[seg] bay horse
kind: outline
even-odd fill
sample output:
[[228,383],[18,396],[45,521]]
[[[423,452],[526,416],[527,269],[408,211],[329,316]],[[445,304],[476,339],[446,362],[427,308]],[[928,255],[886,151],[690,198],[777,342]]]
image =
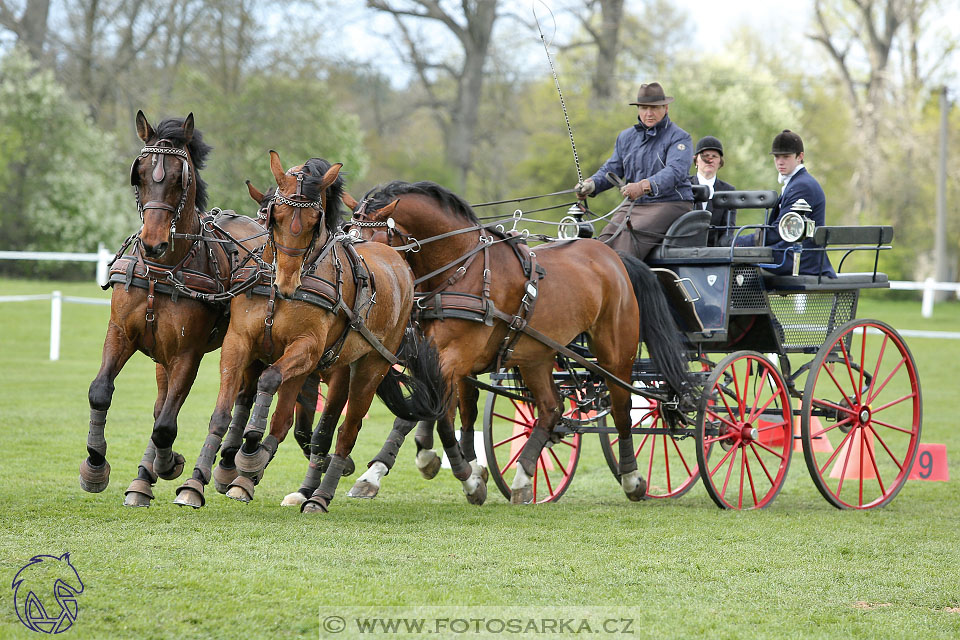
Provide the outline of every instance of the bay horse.
[[194,125],[193,113],[182,119],[165,119],[154,129],[141,110],[136,115],[137,134],[145,145],[132,165],[130,177],[143,227],[126,241],[112,264],[110,273],[111,309],[99,372],[89,387],[90,421],[87,442],[88,456],[80,466],[80,486],[88,492],[102,492],[109,484],[110,466],[106,459],[105,421],[115,388],[114,381],[129,358],[138,351],[155,360],[158,391],[152,433],[136,475],[126,491],[124,505],[149,506],[153,497],[152,487],[158,478],[174,479],[182,473],[184,457],[172,449],[177,433],[177,416],[192,386],[203,354],[219,348],[224,336],[232,266],[264,243],[266,230],[248,217],[226,214],[201,217],[207,200],[206,184],[199,174],[211,149]]
[[[273,267],[259,271],[265,286],[231,301],[231,317],[221,352],[221,384],[207,439],[193,475],[178,491],[178,498],[200,507],[216,447],[231,421],[231,405],[243,383],[241,372],[256,359],[269,364],[257,380],[256,399],[243,435],[243,444],[236,456],[237,475],[226,495],[245,502],[252,499],[256,484],[290,428],[298,389],[311,373],[318,370],[329,386],[327,401],[312,440],[310,462],[302,488],[284,500],[300,504],[303,512],[326,512],[375,392],[396,415],[409,419],[436,419],[445,408],[446,396],[434,348],[407,328],[413,304],[413,275],[400,254],[383,244],[357,241],[337,233],[342,220],[343,179],[339,176],[340,166],[315,157],[284,172],[278,153],[270,151],[270,168],[278,185],[266,217],[268,237],[262,262]],[[326,456],[333,430],[327,428],[349,401],[333,455]],[[401,345],[411,376],[393,369]],[[268,412],[277,396],[269,434],[264,437]],[[253,198],[264,197],[247,184]]]
[[[556,354],[581,334],[586,334],[587,343],[607,381],[613,419],[619,435],[621,485],[629,500],[641,500],[647,486],[637,467],[631,432],[631,372],[642,338],[678,402],[690,403],[693,392],[684,346],[657,278],[645,264],[630,256],[619,254],[597,240],[583,239],[545,243],[532,251],[517,237],[495,233],[481,223],[465,200],[432,182],[405,183],[397,181],[367,194],[353,221],[362,236],[407,250],[406,257],[424,293],[418,293],[417,316],[440,353],[441,366],[448,388],[463,391],[463,378],[501,368],[516,367],[535,401],[537,416],[535,427],[520,453],[512,490],[512,503],[523,504],[533,501],[532,478],[539,455],[561,415],[561,398],[552,377]],[[471,472],[471,464],[463,459],[453,429],[455,403],[451,401],[436,428],[455,475],[463,481]],[[472,452],[472,424],[476,417],[476,391],[460,405],[461,417],[467,411],[460,441]]]

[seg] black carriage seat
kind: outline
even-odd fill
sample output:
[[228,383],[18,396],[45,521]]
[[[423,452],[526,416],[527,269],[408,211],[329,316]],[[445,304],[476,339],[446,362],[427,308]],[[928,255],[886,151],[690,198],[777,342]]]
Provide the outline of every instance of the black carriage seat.
[[764,282],[767,290],[798,291],[821,291],[878,288],[889,288],[888,276],[880,272],[841,272],[843,261],[853,251],[877,251],[890,248],[893,237],[893,228],[889,226],[823,226],[816,229],[813,238],[814,244],[831,252],[845,252],[838,266],[836,278],[811,275],[764,275]]
[[[676,259],[698,261],[710,260],[759,263],[772,261],[772,251],[767,247],[734,247],[731,252],[731,247],[707,247],[707,239],[710,226],[711,211],[695,209],[684,214],[671,224],[666,233],[663,242],[648,255],[647,262],[654,263],[663,260],[672,260]],[[776,191],[717,191],[710,202],[715,206],[723,208],[750,209],[771,209],[779,197]],[[693,185],[694,193],[694,202],[705,202],[710,190],[704,185]]]

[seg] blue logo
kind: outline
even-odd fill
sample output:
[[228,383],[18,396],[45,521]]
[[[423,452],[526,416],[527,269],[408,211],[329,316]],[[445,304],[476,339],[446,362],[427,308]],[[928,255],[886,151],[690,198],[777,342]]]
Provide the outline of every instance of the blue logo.
[[15,576],[11,586],[14,591],[14,601],[17,615],[21,622],[30,630],[48,634],[59,634],[70,628],[77,619],[78,611],[77,596],[83,592],[84,586],[75,568],[70,562],[70,553],[65,553],[59,557],[47,555],[34,556]]

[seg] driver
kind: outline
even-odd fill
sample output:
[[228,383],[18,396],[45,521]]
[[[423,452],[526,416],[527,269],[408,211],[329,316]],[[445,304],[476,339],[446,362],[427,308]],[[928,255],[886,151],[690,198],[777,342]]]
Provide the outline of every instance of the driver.
[[612,156],[593,176],[576,185],[575,192],[580,200],[615,186],[607,177],[608,171],[624,180],[620,190],[626,200],[616,211],[598,238],[616,250],[623,251],[642,259],[661,242],[664,233],[676,219],[693,208],[693,196],[688,172],[692,161],[693,147],[691,136],[671,121],[668,115],[668,106],[675,98],[667,96],[658,82],[641,85],[635,102],[630,102],[638,109],[638,123],[619,133]]

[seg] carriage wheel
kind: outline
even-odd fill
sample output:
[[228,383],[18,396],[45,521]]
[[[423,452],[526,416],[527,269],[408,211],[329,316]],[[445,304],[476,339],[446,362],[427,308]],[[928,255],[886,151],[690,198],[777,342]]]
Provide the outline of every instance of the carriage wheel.
[[728,355],[717,366],[707,380],[700,403],[696,428],[697,454],[701,475],[708,493],[719,507],[731,509],[750,509],[767,507],[775,498],[784,484],[793,446],[791,405],[785,382],[777,368],[761,354],[747,350]]
[[[631,414],[634,428],[641,427],[662,430],[662,433],[647,433],[634,435],[638,468],[647,480],[646,498],[667,498],[683,496],[696,482],[699,474],[697,463],[695,438],[679,438],[673,435],[659,412],[656,402],[634,394]],[[618,434],[600,433],[600,444],[607,463],[615,478],[620,481],[618,454]]]
[[907,480],[918,450],[922,420],[921,392],[915,361],[901,336],[890,325],[874,320],[851,320],[831,334],[814,359],[805,385],[801,415],[801,434],[806,462],[813,481],[826,500],[838,508],[868,509],[885,505],[895,497]]
[[[535,409],[532,405],[490,391],[487,396],[483,425],[484,445],[490,474],[502,494],[509,500],[518,457],[535,423]],[[580,456],[581,434],[575,433],[566,435],[555,443],[547,442],[538,459],[536,473],[533,479],[534,503],[552,502],[559,499],[567,489],[574,475]],[[571,415],[569,410],[564,415]]]

